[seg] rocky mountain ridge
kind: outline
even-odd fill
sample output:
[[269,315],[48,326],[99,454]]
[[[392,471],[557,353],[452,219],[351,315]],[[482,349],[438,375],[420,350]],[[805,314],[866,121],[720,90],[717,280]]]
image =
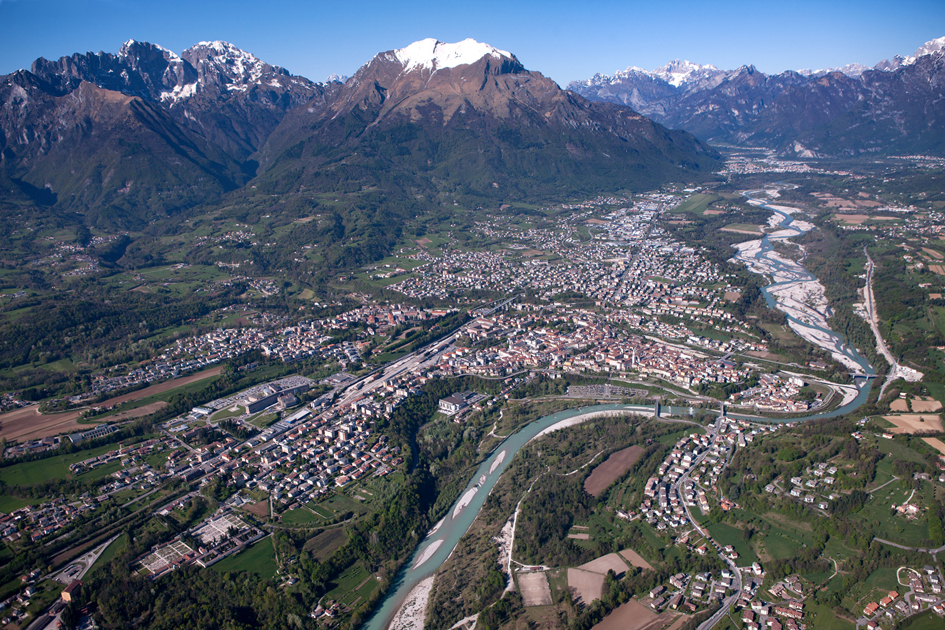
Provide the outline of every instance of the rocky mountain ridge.
[[134,226],[211,201],[250,182],[282,191],[382,185],[402,196],[409,190],[449,189],[475,195],[540,195],[572,186],[616,188],[660,185],[668,179],[691,181],[703,178],[718,164],[718,154],[685,132],[672,132],[625,107],[591,102],[524,68],[512,54],[469,39],[451,45],[429,39],[376,55],[346,82],[313,83],[224,42],[201,42],[178,55],[162,46],[130,40],[116,53],[80,53],[53,61],[42,59],[0,81],[0,188],[58,209],[112,225]]
[[403,181],[422,189],[424,180],[452,181],[457,190],[488,197],[496,190],[523,196],[540,188],[584,185],[648,186],[667,177],[700,178],[718,159],[716,152],[687,135],[665,129],[628,108],[591,102],[562,88],[540,73],[527,70],[514,55],[469,40],[450,46],[426,39],[407,48],[380,53],[362,67],[329,98],[316,100],[289,113],[259,152],[260,178],[280,177],[279,172],[303,167],[309,187],[343,164],[346,170],[359,163],[365,171],[398,172]]
[[749,64],[734,70],[719,70],[713,66],[676,61],[650,72],[632,67],[612,75],[595,75],[590,80],[573,82],[568,87],[592,100],[625,104],[671,128],[687,130],[703,140],[720,143],[760,145],[803,157],[853,155],[872,152],[941,154],[945,149],[945,115],[935,105],[942,97],[942,67],[945,56],[945,37],[926,42],[912,56],[883,61],[871,69],[854,63],[839,69],[764,74]]

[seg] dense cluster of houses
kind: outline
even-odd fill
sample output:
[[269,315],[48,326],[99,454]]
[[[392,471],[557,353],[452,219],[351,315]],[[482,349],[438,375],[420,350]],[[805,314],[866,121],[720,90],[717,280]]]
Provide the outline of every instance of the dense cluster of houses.
[[[708,492],[717,492],[716,484],[719,476],[730,461],[736,447],[743,447],[762,431],[776,431],[777,427],[755,427],[743,421],[721,417],[716,420],[716,432],[706,434],[694,434],[681,438],[659,466],[657,473],[648,479],[644,488],[644,496],[640,506],[640,515],[657,530],[678,529],[689,524],[684,505],[697,506],[706,515],[711,509]],[[723,510],[732,508],[735,504],[719,496],[719,503]],[[737,557],[733,550],[725,549],[728,556],[733,558]],[[689,473],[682,484],[676,483]],[[701,554],[707,551],[697,549]]]
[[927,610],[931,611],[940,617],[945,616],[945,605],[942,598],[943,580],[940,569],[930,566],[925,566],[920,570],[902,567],[898,573],[904,573],[910,582],[907,591],[903,596],[897,591],[892,591],[877,601],[871,601],[866,604],[862,612],[868,630],[876,630],[882,627],[894,627],[902,619]]
[[799,376],[788,376],[783,378],[777,374],[760,374],[758,386],[731,395],[728,401],[738,406],[749,406],[759,411],[790,412],[797,412],[806,411],[811,408],[811,404],[800,397],[800,390],[806,384]]
[[[439,369],[445,374],[469,373],[490,376],[504,376],[525,369],[545,366],[573,372],[583,371],[639,374],[668,381],[689,388],[705,383],[735,383],[749,378],[750,370],[728,361],[708,357],[696,351],[629,334],[590,311],[554,305],[537,312],[501,313],[491,317],[480,318],[468,325],[463,332],[475,343],[479,341],[480,348],[457,347],[444,354]],[[563,326],[548,326],[548,322],[564,322]]]
[[[710,325],[725,323],[731,333],[740,326],[722,306],[731,290],[727,283],[728,276],[698,251],[672,239],[657,223],[664,211],[678,204],[679,197],[654,194],[641,199],[639,203],[619,209],[599,219],[588,219],[589,212],[570,214],[552,228],[522,228],[511,224],[508,217],[496,216],[477,222],[476,228],[485,238],[508,241],[508,250],[466,252],[445,247],[443,257],[435,258],[422,251],[412,256],[425,262],[405,279],[389,287],[415,298],[447,298],[455,293],[470,290],[512,291],[529,289],[548,299],[570,291],[586,295],[601,305],[641,308],[655,320],[661,315],[673,315]],[[591,241],[577,237],[578,229],[586,231],[590,227]],[[545,253],[557,256],[561,262],[551,262],[540,257]]]
[[[93,376],[88,396],[94,396],[176,377],[255,350],[289,363],[315,356],[338,360],[344,365],[361,361],[361,351],[367,344],[348,341],[332,343],[332,333],[346,330],[353,325],[364,325],[369,335],[382,334],[392,327],[406,323],[427,321],[451,313],[449,309],[421,309],[391,305],[381,306],[366,306],[331,317],[268,330],[248,327],[220,329],[201,335],[180,339],[151,361],[126,371],[124,366],[116,366],[106,372]],[[107,374],[115,370],[122,373],[113,377]]]
[[166,477],[165,473],[153,469],[143,458],[147,455],[174,447],[177,441],[169,439],[155,439],[128,446],[123,446],[108,452],[70,465],[70,473],[78,477],[101,466],[119,464],[120,469],[110,475],[105,482],[97,488],[98,494],[94,497],[87,493],[78,499],[70,502],[61,497],[35,506],[26,506],[0,517],[0,533],[9,543],[27,535],[33,541],[41,540],[69,526],[78,518],[92,512],[112,494],[133,488],[145,490],[157,484]]

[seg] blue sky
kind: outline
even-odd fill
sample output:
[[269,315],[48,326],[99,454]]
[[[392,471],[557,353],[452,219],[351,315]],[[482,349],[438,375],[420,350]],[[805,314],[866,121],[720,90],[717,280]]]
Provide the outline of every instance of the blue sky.
[[159,0],[0,0],[0,75],[27,66],[39,55],[48,58],[88,51],[116,52],[126,39],[148,40],[178,52],[201,40],[226,40],[266,61],[317,81],[335,72],[349,75],[378,52],[404,46],[429,36],[451,43],[469,37],[514,53],[527,68],[540,71],[563,85],[599,72],[608,73],[633,65],[652,70],[676,57],[729,69],[750,63],[769,74],[789,69],[833,67],[856,61],[870,65],[896,54],[910,54],[924,42],[945,35],[945,3],[941,0],[837,0],[762,2],[744,0],[714,1],[665,0],[658,2],[587,0],[582,2],[493,0],[456,1],[296,0],[245,1]]

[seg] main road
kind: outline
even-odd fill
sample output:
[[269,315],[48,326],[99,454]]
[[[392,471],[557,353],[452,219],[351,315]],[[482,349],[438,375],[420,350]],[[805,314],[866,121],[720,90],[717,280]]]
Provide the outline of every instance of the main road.
[[[694,528],[711,543],[719,555],[729,566],[733,573],[734,585],[734,593],[723,601],[720,608],[708,619],[698,626],[697,630],[710,630],[728,613],[729,607],[741,597],[743,586],[741,573],[734,561],[722,553],[722,549],[711,537],[708,532],[703,530],[692,516],[689,506],[682,494],[681,489],[693,470],[709,455],[709,449],[702,452],[688,469],[671,487],[671,491],[676,494],[684,508],[687,518]],[[710,426],[707,433],[712,442],[718,436],[719,424],[722,420],[721,416],[714,424]]]

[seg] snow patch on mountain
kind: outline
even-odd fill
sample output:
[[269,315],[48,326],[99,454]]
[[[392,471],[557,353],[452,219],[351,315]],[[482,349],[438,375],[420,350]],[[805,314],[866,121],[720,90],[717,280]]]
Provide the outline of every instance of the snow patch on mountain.
[[797,73],[803,76],[816,78],[834,72],[839,72],[851,78],[859,78],[865,71],[870,69],[869,67],[858,63],[852,63],[842,66],[816,70],[806,69],[798,70]]
[[126,59],[133,55],[132,48],[136,46],[144,49],[151,48],[161,51],[166,60],[170,63],[183,63],[182,58],[174,52],[160,45],[146,42],[140,42],[133,39],[129,39],[120,47],[117,57]]
[[462,65],[473,64],[483,57],[487,56],[512,58],[511,53],[493,47],[469,38],[457,43],[442,43],[432,37],[413,43],[406,47],[394,51],[394,56],[404,67],[404,71],[410,71],[414,69],[424,69],[434,71],[445,68],[452,68]]
[[172,91],[165,91],[160,93],[160,101],[165,102],[169,102],[173,104],[192,96],[197,93],[197,83],[178,84]]
[[174,62],[179,63],[183,61],[176,53],[164,47],[154,43],[154,47],[160,50],[165,53],[166,57],[170,62]]

